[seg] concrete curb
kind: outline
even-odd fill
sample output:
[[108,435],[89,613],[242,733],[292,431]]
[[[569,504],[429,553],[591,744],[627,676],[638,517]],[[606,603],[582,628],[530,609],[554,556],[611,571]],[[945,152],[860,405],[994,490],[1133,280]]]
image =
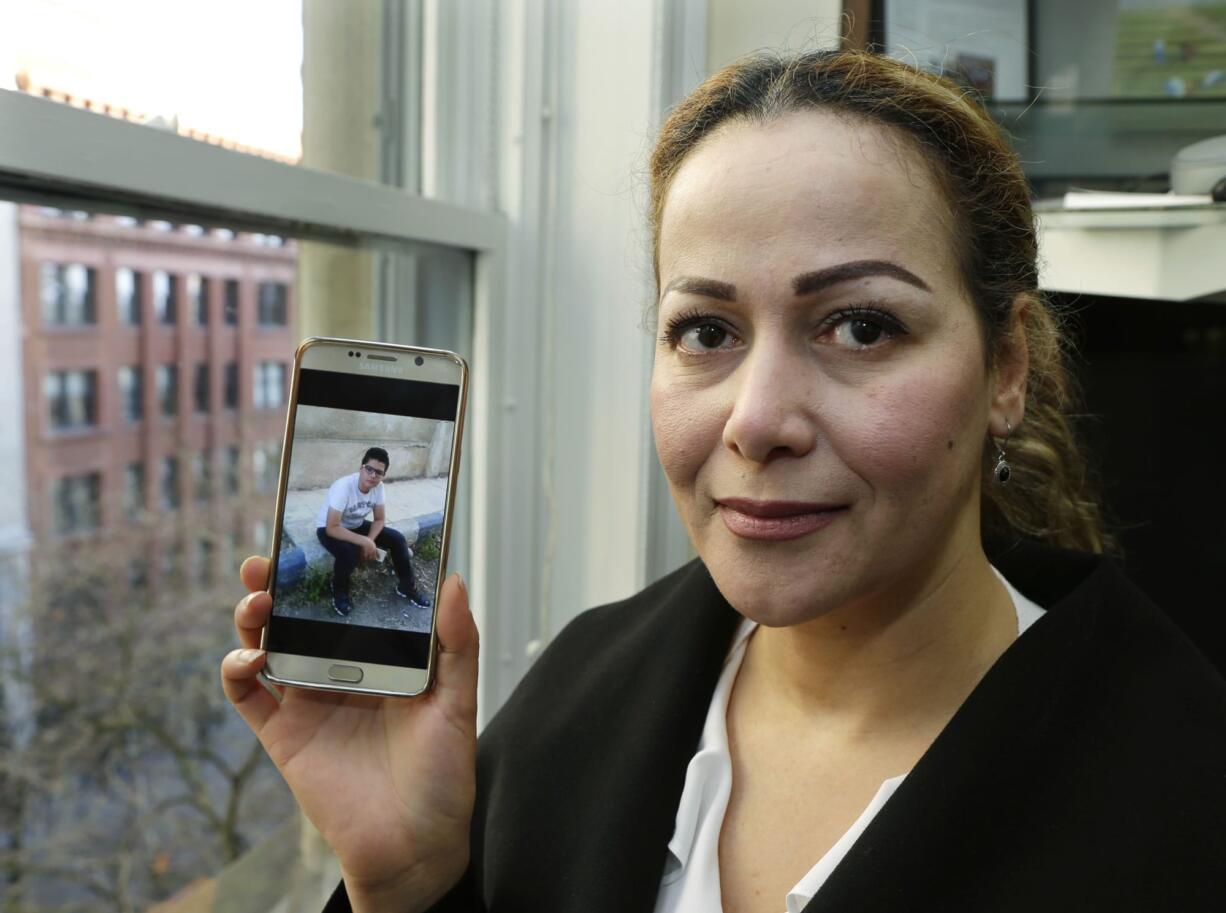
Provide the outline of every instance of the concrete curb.
[[[288,548],[283,544],[278,562],[276,584],[278,588],[289,588],[301,583],[310,568],[332,559],[331,554],[319,543],[314,525],[306,529],[301,523],[284,530],[283,539],[287,533],[292,544]],[[386,520],[385,525],[402,533],[411,549],[419,538],[441,530],[443,515],[441,511],[398,520]]]

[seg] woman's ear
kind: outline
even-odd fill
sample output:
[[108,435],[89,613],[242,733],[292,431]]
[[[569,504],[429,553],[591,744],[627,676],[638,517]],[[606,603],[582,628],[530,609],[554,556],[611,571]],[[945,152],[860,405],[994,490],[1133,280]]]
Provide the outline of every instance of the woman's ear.
[[993,361],[992,380],[992,398],[989,417],[989,431],[994,437],[1005,438],[1020,427],[1024,419],[1029,362],[1029,352],[1026,334],[1026,323],[1031,308],[1038,305],[1029,294],[1020,294],[1014,300],[1008,321],[998,339]]

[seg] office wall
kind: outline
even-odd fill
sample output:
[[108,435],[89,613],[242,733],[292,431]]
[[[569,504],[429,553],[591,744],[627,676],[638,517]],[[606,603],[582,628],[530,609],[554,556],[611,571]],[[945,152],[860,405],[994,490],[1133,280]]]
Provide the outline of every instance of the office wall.
[[843,25],[841,0],[770,0],[766,2],[747,2],[743,0],[708,0],[708,68],[711,73],[742,55],[761,49],[801,49],[833,47],[838,45]]

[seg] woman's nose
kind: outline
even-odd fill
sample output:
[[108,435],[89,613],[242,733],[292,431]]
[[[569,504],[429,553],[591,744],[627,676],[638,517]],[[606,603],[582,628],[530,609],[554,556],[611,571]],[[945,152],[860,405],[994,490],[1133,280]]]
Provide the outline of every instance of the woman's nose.
[[813,379],[808,375],[813,366],[803,359],[778,350],[762,350],[747,355],[732,379],[734,400],[723,433],[723,444],[752,462],[765,463],[779,456],[804,456],[816,444],[817,430],[813,406],[814,402]]

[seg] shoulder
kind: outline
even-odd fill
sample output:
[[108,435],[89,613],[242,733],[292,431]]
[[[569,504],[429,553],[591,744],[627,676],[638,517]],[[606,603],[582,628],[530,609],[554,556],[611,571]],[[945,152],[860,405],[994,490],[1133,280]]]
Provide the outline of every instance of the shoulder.
[[692,705],[705,707],[740,616],[723,600],[705,567],[696,560],[625,600],[584,611],[552,640],[483,732],[480,752],[489,759],[525,756],[557,759],[560,745],[603,744],[623,726],[629,731],[650,718],[666,718],[670,713],[689,714]]
[[697,643],[714,630],[716,640],[726,646],[725,628],[738,617],[721,597],[704,565],[696,559],[629,598],[584,611],[567,624],[544,650],[506,705],[511,711],[539,692],[555,694],[555,687],[564,684],[566,692],[581,695],[586,691],[599,689],[610,676],[623,680],[668,660],[669,652],[681,648],[685,639]]
[[[1060,756],[1060,778],[1095,784],[1131,791],[1138,815],[1146,807],[1156,816],[1176,794],[1217,816],[1226,810],[1226,680],[1169,617],[1130,582],[1113,558],[1061,553],[1045,557],[1038,553],[1006,574],[1023,593],[1048,607],[1048,611],[1005,655],[985,692],[998,698],[1008,693],[1023,695],[1033,719],[1032,737],[1045,746],[1050,760]],[[1185,823],[1195,816],[1189,807]]]
[[1078,668],[1117,678],[1116,693],[1124,699],[1194,693],[1200,703],[1216,704],[1226,700],[1226,681],[1176,624],[1129,580],[1118,563],[1113,558],[1027,544],[1015,547],[995,556],[993,561],[1020,592],[1049,610],[1035,627],[1036,633],[1046,629],[1051,633],[1035,638],[1022,637],[1019,648],[1031,640],[1049,651],[1060,651],[1071,665],[1068,675]]

